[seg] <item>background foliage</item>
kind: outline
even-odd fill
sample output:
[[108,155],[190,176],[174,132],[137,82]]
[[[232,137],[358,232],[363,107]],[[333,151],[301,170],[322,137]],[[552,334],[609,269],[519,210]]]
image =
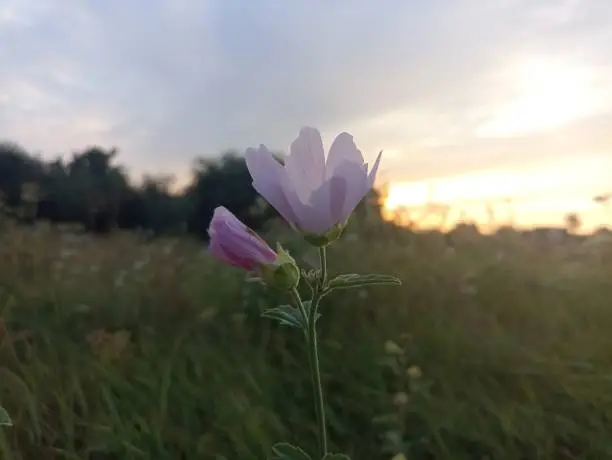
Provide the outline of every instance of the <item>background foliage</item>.
[[[0,402],[13,416],[15,427],[0,430],[0,458],[9,460],[52,459],[214,459],[218,453],[231,459],[265,459],[275,441],[286,440],[313,450],[316,443],[310,384],[301,336],[260,317],[260,310],[285,301],[244,280],[244,273],[212,261],[202,243],[181,233],[203,234],[215,205],[223,203],[252,225],[261,228],[269,242],[280,241],[307,267],[316,263],[307,246],[257,202],[240,156],[227,155],[218,161],[196,163],[193,183],[181,194],[170,194],[167,181],[157,177],[137,187],[128,181],[113,150],[89,149],[67,162],[35,159],[13,145],[5,145],[0,156],[0,186],[8,206],[0,223]],[[332,449],[349,453],[356,460],[391,459],[401,453],[408,459],[549,460],[602,459],[612,456],[609,431],[612,414],[612,309],[612,240],[606,231],[586,237],[568,234],[551,239],[544,233],[520,233],[508,228],[486,237],[467,225],[448,233],[409,231],[382,220],[375,195],[361,206],[343,239],[330,249],[331,272],[387,273],[399,276],[405,284],[398,288],[374,288],[325,298],[320,324],[323,380],[327,392]],[[93,232],[109,233],[103,239]]]
[[152,234],[174,234],[187,232],[204,237],[215,206],[222,204],[256,229],[271,215],[269,210],[256,216],[250,211],[257,199],[244,159],[235,152],[229,151],[214,159],[199,158],[194,161],[191,181],[184,189],[173,193],[173,176],[146,176],[137,185],[131,182],[125,169],[118,162],[118,150],[93,146],[76,153],[67,161],[61,157],[49,162],[32,155],[16,144],[6,141],[0,144],[0,191],[3,195],[5,204],[22,223],[40,220],[77,223],[85,230],[101,234],[108,233],[113,229],[140,229]]

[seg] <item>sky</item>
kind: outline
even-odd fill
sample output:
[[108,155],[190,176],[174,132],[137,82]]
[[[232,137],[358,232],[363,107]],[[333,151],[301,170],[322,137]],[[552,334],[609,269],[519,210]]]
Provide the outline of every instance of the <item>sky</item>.
[[93,144],[120,147],[119,159],[134,174],[171,172],[186,178],[194,156],[211,156],[231,147],[240,150],[262,143],[273,149],[286,150],[303,125],[319,127],[328,146],[338,132],[349,131],[368,160],[385,150],[379,182],[390,185],[389,207],[439,201],[480,220],[486,203],[495,204],[497,215],[508,210],[507,199],[512,198],[513,219],[520,224],[560,224],[566,211],[580,212],[587,226],[597,226],[611,217],[591,197],[612,190],[612,1],[606,0],[307,0],[0,0],[0,139],[10,139],[46,157],[67,154]]

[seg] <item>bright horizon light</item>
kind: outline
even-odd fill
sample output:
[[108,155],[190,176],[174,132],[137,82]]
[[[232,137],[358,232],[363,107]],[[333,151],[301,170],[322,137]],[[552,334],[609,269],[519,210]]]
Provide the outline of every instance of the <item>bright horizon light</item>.
[[[423,209],[428,205],[442,209],[448,205],[449,213],[445,226],[454,225],[463,217],[485,226],[491,224],[492,213],[498,225],[511,223],[522,227],[563,225],[566,214],[573,212],[580,214],[586,231],[590,231],[608,222],[609,214],[592,199],[602,191],[593,185],[593,181],[601,183],[605,178],[611,166],[578,158],[565,158],[553,164],[543,164],[537,168],[514,171],[494,170],[465,174],[429,181],[401,182],[390,185],[384,207],[389,214],[398,210]],[[440,223],[430,218],[429,222],[436,226]]]
[[[612,155],[605,151],[572,153],[559,151],[557,159],[549,155],[557,148],[562,149],[563,143],[540,144],[548,155],[546,161],[539,162],[537,158],[538,143],[526,147],[534,150],[534,159],[524,164],[516,164],[510,169],[490,167],[476,172],[464,172],[437,178],[433,175],[429,181],[399,182],[391,184],[385,206],[388,211],[410,208],[424,208],[427,204],[438,206],[440,212],[448,205],[450,223],[456,223],[461,213],[478,223],[490,220],[493,212],[511,213],[515,223],[521,226],[562,226],[565,215],[572,212],[583,214],[585,225],[592,229],[606,223],[609,219],[602,207],[592,202],[593,197],[605,191],[601,190],[602,184],[612,183]],[[564,135],[566,126],[600,114],[612,101],[612,92],[597,69],[573,61],[537,56],[522,56],[509,59],[509,64],[498,71],[493,101],[489,101],[489,114],[474,128],[474,139],[496,139],[501,142],[544,133]],[[568,140],[576,144],[576,149],[580,149],[580,142],[570,134]],[[522,148],[522,144],[516,141],[515,148]],[[512,156],[512,149],[503,154]]]
[[497,110],[493,117],[478,128],[477,134],[484,137],[507,136],[542,130],[557,128],[571,122],[597,113],[606,108],[610,98],[610,91],[602,92],[598,87],[598,72],[593,68],[550,58],[530,57],[513,62],[502,74],[502,79],[506,81],[509,88],[508,100]]

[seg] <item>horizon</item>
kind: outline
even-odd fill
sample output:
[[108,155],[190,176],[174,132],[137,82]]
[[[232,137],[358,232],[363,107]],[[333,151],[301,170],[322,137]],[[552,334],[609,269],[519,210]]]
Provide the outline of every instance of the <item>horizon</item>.
[[57,151],[67,154],[93,144],[119,147],[119,162],[126,165],[132,179],[147,174],[175,174],[178,186],[187,180],[192,159],[264,144],[274,150],[286,151],[302,125],[319,127],[327,148],[337,133],[347,130],[370,162],[383,149],[383,164],[378,182],[390,185],[388,209],[437,203],[452,206],[456,221],[460,211],[485,226],[491,216],[487,203],[502,221],[513,199],[513,220],[520,226],[561,226],[567,213],[579,213],[586,231],[610,223],[610,211],[592,198],[612,192],[612,32],[612,3],[606,0],[502,0],[437,0],[427,3],[394,1],[384,9],[364,0],[346,4],[262,1],[256,7],[248,2],[211,0],[198,3],[136,0],[127,5],[117,1],[81,3],[74,0],[8,0],[0,9],[0,65],[9,71],[0,74],[0,135],[49,160]]

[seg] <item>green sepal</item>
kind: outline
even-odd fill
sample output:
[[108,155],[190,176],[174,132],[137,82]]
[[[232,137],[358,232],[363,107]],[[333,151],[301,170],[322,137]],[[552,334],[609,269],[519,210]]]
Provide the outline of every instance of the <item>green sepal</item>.
[[308,234],[304,234],[304,238],[307,242],[313,246],[320,248],[325,247],[329,245],[340,238],[344,232],[346,226],[346,222],[342,224],[337,224],[324,234],[322,235]]
[[288,291],[298,286],[300,279],[300,269],[296,262],[282,246],[278,242],[277,247],[277,258],[274,263],[261,266],[261,277],[266,284],[282,291]]

